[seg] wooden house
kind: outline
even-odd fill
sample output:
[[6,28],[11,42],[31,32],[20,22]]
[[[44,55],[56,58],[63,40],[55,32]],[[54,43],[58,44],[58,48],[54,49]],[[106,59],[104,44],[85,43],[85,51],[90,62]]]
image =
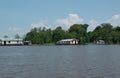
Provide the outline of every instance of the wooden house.
[[104,45],[105,43],[105,41],[103,40],[99,40],[95,43],[98,45]]
[[56,42],[57,45],[78,45],[79,44],[79,40],[77,39],[63,39],[61,40]]
[[8,46],[11,45],[23,45],[23,40],[21,39],[1,39],[0,41],[0,45],[5,45],[3,46],[8,45]]
[[11,39],[5,38],[7,39],[1,39],[0,41],[0,45],[3,46],[13,46],[26,45],[32,45],[32,42],[30,41],[23,41],[23,39]]

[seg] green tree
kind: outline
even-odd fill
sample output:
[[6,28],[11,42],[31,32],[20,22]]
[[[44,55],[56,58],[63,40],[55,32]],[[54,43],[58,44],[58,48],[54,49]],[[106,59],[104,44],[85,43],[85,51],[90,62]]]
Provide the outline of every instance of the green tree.
[[37,35],[38,31],[37,28],[33,28],[32,30],[31,28],[31,31],[27,33],[24,40],[32,41],[33,44],[38,44],[38,42],[36,38],[38,38],[38,33]]
[[17,33],[15,36],[15,39],[20,39],[20,37]]
[[[89,42],[91,43],[96,42],[96,41],[101,39],[105,41],[106,43],[110,44],[114,43],[112,44],[120,44],[120,26],[114,27],[113,29],[113,26],[109,23],[102,23],[102,24],[96,27],[93,31],[89,32],[87,32],[87,29],[89,25],[87,24],[75,24],[71,26],[70,27],[69,29],[65,31],[66,30],[63,30],[61,26],[55,27],[57,28],[53,30],[49,29],[44,28],[46,27],[40,28],[42,27],[38,28],[34,28],[29,31],[31,32],[28,32],[25,36],[24,40],[28,40],[32,41],[33,44],[39,44],[52,43],[50,42],[54,43],[62,39],[69,39],[74,38],[79,39],[81,45],[82,44],[89,43]],[[6,37],[5,35],[5,38],[8,38],[8,36]]]
[[[75,24],[71,26],[69,30],[70,34],[71,33],[77,33],[73,35],[75,35],[75,38],[79,39],[80,43],[83,44],[87,43],[89,41],[88,38],[87,33],[87,29],[89,25],[87,24]],[[71,35],[72,35],[73,34],[71,34]]]
[[[91,39],[89,40],[95,41],[102,39],[103,40],[107,43],[111,43],[112,38],[111,34],[113,30],[113,26],[111,24],[107,23],[105,23],[101,24],[101,25],[96,27],[91,34],[89,34]],[[92,40],[92,39],[93,39],[94,40]]]
[[2,38],[8,38],[8,36],[6,35]]
[[63,27],[58,26],[60,27],[57,27],[54,31],[53,29],[52,38],[53,42],[56,42],[64,38],[65,31],[61,28]]

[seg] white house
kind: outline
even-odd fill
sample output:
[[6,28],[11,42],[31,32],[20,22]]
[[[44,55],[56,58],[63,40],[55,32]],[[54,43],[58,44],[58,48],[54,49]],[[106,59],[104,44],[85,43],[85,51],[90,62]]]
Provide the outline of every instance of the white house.
[[6,39],[1,39],[0,41],[0,45],[23,45],[23,40],[21,39],[12,39],[4,38]]
[[78,45],[79,44],[79,40],[77,39],[63,39],[61,40],[56,42],[57,45]]
[[32,42],[30,41],[24,41],[24,43],[23,41],[24,45],[32,45]]
[[105,41],[103,40],[99,40],[95,43],[98,45],[104,45],[105,43]]

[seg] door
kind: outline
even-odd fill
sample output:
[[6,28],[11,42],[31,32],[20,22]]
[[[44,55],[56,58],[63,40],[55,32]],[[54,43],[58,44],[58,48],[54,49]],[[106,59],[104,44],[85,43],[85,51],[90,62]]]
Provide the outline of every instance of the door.
[[4,45],[6,45],[6,41],[4,41]]

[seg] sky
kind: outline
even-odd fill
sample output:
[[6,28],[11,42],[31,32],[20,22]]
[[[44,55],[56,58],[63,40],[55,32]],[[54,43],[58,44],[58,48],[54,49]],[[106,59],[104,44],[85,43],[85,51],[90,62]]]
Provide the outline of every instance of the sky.
[[77,24],[89,24],[88,31],[90,31],[94,30],[95,27],[103,23],[111,23],[114,27],[116,26],[120,26],[120,0],[0,0],[0,38],[3,38],[3,36],[8,35],[6,36],[13,38],[15,34],[19,34],[21,36],[25,35],[26,33],[30,31],[31,28],[38,27],[44,27],[54,29],[58,26],[60,26],[64,29],[66,30],[72,25],[76,23]]

